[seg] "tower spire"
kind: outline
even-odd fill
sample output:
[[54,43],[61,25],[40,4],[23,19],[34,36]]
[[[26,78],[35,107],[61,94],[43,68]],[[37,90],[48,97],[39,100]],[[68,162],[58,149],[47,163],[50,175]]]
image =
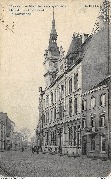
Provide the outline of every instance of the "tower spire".
[[53,5],[53,10],[52,17],[53,15],[52,20],[52,26],[50,35],[49,42],[48,50],[54,55],[55,53],[55,55],[59,55],[59,49],[57,45],[57,35],[58,37],[57,32],[55,26],[55,22],[54,11],[54,7]]
[[54,19],[54,5],[53,7],[53,21]]
[[50,47],[54,45],[55,47],[54,43],[55,45],[57,38],[57,34],[55,26],[55,22],[54,11],[54,5],[53,8],[53,12],[52,25],[51,33],[50,33],[49,46]]
[[53,7],[53,14],[52,25],[52,29],[51,33],[53,34],[56,33],[55,25],[54,12],[54,5]]

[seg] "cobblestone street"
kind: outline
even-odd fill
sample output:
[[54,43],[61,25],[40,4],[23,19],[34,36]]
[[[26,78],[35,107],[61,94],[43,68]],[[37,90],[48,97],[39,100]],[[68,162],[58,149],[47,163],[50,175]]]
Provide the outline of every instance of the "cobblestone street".
[[2,152],[0,158],[0,165],[10,176],[27,177],[54,177],[77,177],[81,176],[88,177],[88,176],[93,177],[105,177],[109,175],[111,171],[111,161],[107,160],[108,161],[103,161],[99,159],[95,160],[89,159],[91,158],[81,157],[75,157],[77,158],[72,157],[55,155],[45,154],[31,154],[31,151],[26,152],[14,151],[10,151],[8,152]]

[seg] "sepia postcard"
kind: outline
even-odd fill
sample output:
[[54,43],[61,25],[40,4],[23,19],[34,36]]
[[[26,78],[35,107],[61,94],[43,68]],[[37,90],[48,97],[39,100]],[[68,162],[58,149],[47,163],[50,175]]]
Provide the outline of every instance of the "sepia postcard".
[[111,178],[111,1],[109,0],[23,0],[1,0],[0,3],[0,179],[6,178],[51,177],[86,177]]

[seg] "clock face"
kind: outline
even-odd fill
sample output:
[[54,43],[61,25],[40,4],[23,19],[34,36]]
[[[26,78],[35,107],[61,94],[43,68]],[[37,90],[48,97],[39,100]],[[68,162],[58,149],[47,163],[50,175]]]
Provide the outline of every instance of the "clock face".
[[57,49],[54,47],[55,46],[51,47],[51,51],[55,51]]

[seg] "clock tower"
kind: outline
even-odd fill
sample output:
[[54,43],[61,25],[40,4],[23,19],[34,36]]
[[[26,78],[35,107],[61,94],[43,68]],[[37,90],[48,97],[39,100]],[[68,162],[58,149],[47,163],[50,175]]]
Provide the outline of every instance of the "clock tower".
[[58,37],[55,26],[54,9],[54,6],[53,8],[53,12],[52,27],[49,40],[49,45],[47,50],[45,50],[45,54],[44,55],[45,59],[43,65],[44,63],[45,68],[45,72],[44,77],[45,77],[46,87],[50,86],[51,83],[55,80],[58,69],[58,60],[60,56],[59,46],[58,48],[57,43],[57,35]]

